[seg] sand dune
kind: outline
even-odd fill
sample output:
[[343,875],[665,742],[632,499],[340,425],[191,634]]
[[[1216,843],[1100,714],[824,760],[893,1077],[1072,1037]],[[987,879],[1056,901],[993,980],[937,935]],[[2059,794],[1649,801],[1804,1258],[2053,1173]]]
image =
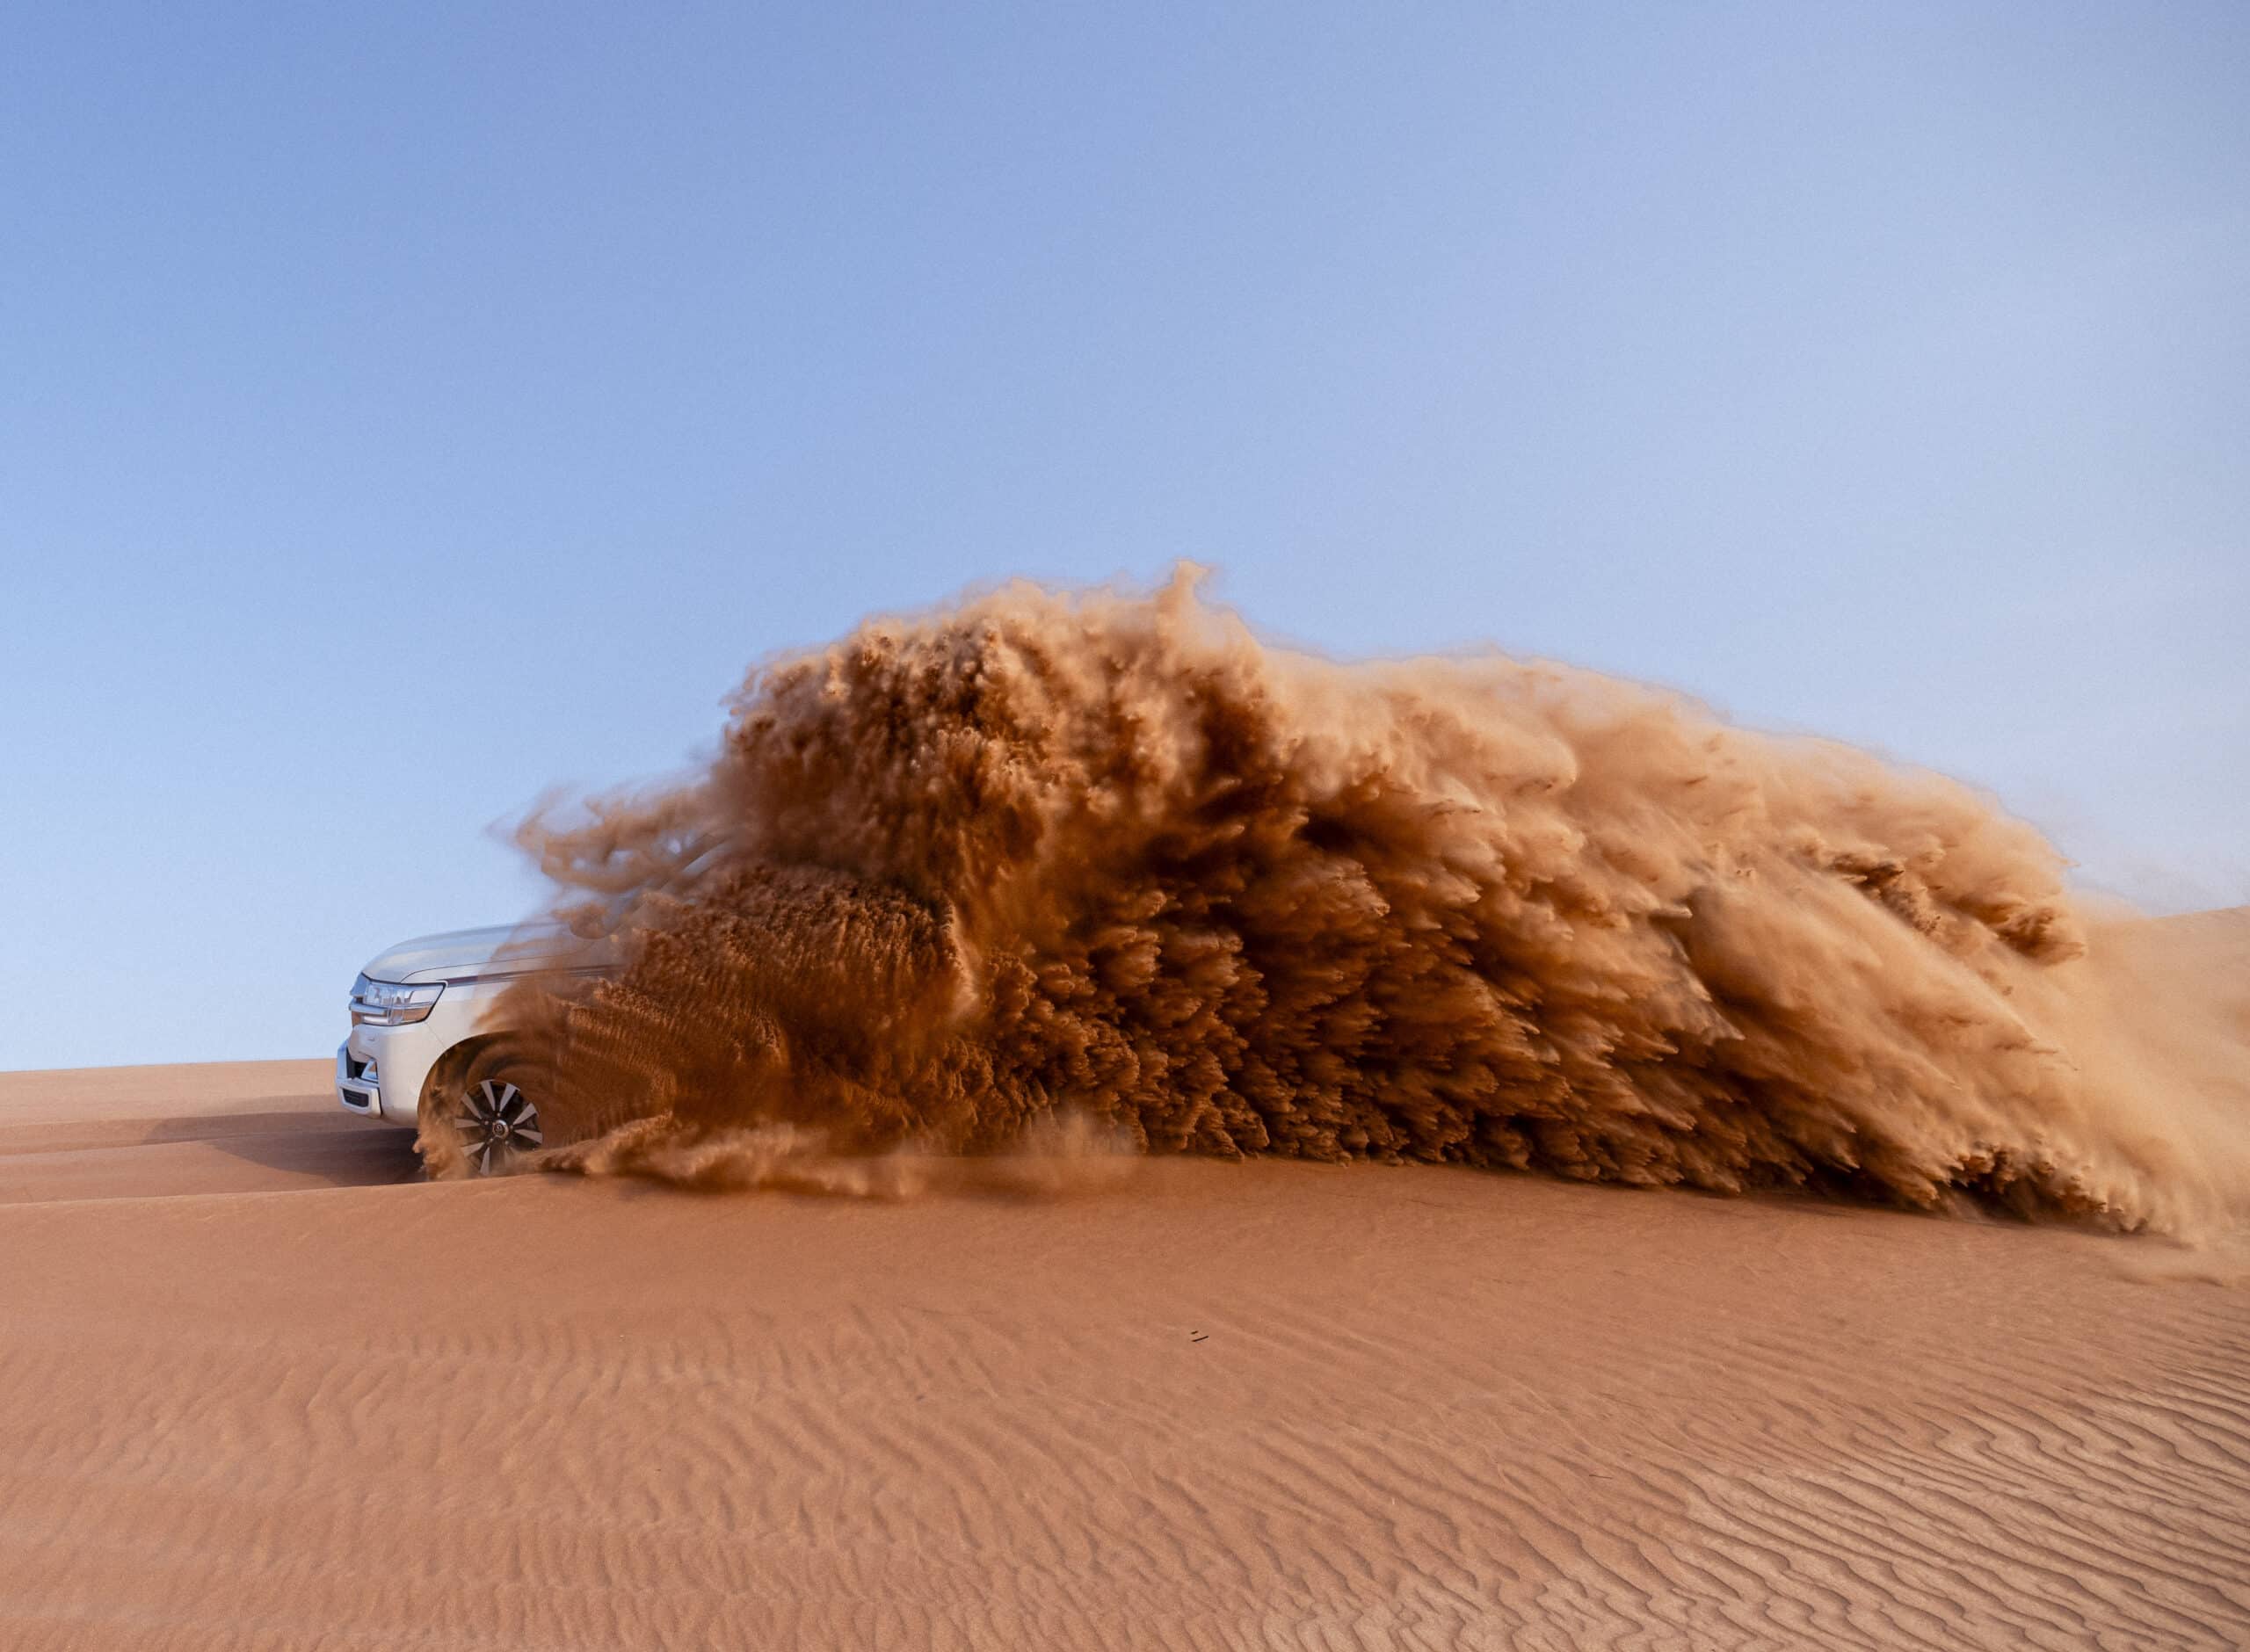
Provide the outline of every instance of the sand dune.
[[2250,1641],[2250,1291],[2208,1283],[2209,1260],[2150,1243],[1798,1201],[1731,1200],[1435,1169],[1152,1162],[1103,1190],[1050,1198],[946,1196],[894,1202],[689,1193],[630,1182],[549,1178],[406,1185],[406,1137],[336,1112],[319,1062],[0,1078],[0,1644],[11,1648],[1097,1647],[2239,1646]]

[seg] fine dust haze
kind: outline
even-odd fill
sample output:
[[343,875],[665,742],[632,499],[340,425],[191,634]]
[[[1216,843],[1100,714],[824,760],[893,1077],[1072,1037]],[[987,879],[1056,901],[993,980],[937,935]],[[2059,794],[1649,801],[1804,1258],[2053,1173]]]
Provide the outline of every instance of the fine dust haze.
[[[619,974],[526,982],[505,1006],[515,1048],[546,1063],[550,1165],[843,1191],[896,1191],[916,1154],[1035,1163],[1108,1143],[1137,1152],[1433,1162],[1717,1192],[1802,1187],[1926,1209],[1995,1209],[2192,1235],[2230,1223],[2249,1183],[2241,1014],[2181,948],[2151,946],[2146,922],[2086,909],[2042,836],[1963,786],[1837,744],[1739,730],[1674,693],[1491,654],[1346,664],[1272,646],[1199,596],[1189,569],[1157,594],[1011,587],[758,667],[734,698],[721,753],[694,784],[529,822],[521,837],[558,888],[557,912],[623,959]],[[435,1169],[457,1156],[425,1130]]]

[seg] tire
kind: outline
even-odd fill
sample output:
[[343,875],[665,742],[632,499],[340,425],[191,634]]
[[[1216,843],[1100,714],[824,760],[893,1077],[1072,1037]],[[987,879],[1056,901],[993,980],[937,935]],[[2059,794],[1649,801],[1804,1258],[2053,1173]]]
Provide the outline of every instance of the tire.
[[551,1087],[541,1083],[541,1065],[524,1059],[503,1040],[494,1040],[450,1051],[432,1073],[422,1104],[423,1126],[416,1142],[432,1175],[489,1176],[505,1172],[553,1141],[551,1119],[542,1115],[540,1101]]

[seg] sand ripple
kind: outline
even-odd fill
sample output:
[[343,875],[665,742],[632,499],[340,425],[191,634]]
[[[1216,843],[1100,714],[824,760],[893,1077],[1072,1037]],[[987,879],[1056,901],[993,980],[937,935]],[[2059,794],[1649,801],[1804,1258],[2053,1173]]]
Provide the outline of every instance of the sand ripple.
[[2169,1253],[2145,1243],[1817,1205],[1623,1192],[1467,1171],[1165,1162],[1093,1193],[874,1201],[679,1192],[556,1178],[18,1203],[0,1220],[0,1644],[12,1648],[1354,1647],[2239,1646],[2250,1641],[2250,1292],[2159,1275]]

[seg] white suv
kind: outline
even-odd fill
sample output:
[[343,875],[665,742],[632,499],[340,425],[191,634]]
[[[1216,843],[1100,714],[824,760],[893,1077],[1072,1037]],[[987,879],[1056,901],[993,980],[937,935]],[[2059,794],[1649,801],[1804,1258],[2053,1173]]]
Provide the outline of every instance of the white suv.
[[425,1109],[444,1105],[475,1169],[490,1172],[522,1150],[544,1143],[536,1104],[507,1072],[480,1073],[477,1054],[495,1041],[490,1011],[508,985],[528,974],[599,969],[586,945],[552,924],[450,931],[404,942],[368,962],[354,984],[350,1003],[352,1030],[338,1053],[336,1084],[340,1104],[356,1113],[410,1127],[419,1125]]

